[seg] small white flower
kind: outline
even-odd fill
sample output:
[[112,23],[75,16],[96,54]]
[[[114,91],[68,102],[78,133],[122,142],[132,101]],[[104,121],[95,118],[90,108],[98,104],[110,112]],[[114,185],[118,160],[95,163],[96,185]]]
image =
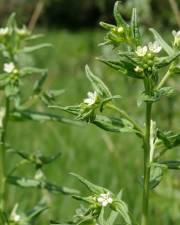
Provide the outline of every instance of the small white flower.
[[97,199],[98,203],[99,203],[104,207],[108,206],[107,205],[112,203],[113,201],[114,200],[110,197],[110,193],[109,192],[105,194],[100,194],[100,195]]
[[148,49],[147,46],[138,46],[136,51],[135,51],[138,56],[142,57],[146,55]]
[[162,48],[157,41],[153,42],[154,43],[150,42],[148,45],[149,50],[154,53],[159,53],[160,52]]
[[7,27],[5,28],[0,28],[0,36],[4,36],[8,34],[9,32],[9,28]]
[[88,104],[90,106],[96,103],[97,98],[97,94],[95,90],[94,92],[88,92],[87,96],[88,94],[88,98],[84,99],[84,103]]
[[137,65],[134,69],[135,72],[140,72],[138,73],[143,72],[143,68],[142,68],[138,66]]
[[124,28],[122,27],[118,27],[117,30],[118,33],[120,33],[124,31]]
[[4,66],[4,72],[8,73],[12,73],[15,68],[15,66],[12,62],[10,63],[5,63]]
[[180,41],[180,30],[176,32],[175,30],[173,31],[172,32],[172,33],[174,37],[174,45],[179,45]]

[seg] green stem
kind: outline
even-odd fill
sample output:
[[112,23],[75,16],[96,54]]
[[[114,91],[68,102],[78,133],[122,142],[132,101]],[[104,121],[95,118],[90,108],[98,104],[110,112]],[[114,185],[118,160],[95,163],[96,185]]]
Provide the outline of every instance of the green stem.
[[169,68],[168,70],[162,79],[157,86],[156,89],[160,89],[166,82],[172,74],[172,72],[171,71],[175,64],[174,62]]
[[146,132],[144,142],[144,176],[143,193],[143,197],[142,212],[142,216],[141,225],[148,225],[148,220],[149,202],[149,193],[150,185],[149,187],[150,181],[150,168],[149,164],[150,156],[150,138],[151,120],[151,115],[152,103],[146,103]]
[[5,109],[5,114],[2,123],[2,129],[0,141],[0,213],[2,213],[4,211],[5,207],[6,183],[6,175],[5,166],[6,158],[5,160],[6,154],[6,144],[7,128],[9,116],[9,110],[10,102],[8,98],[6,98]]
[[144,134],[143,136],[144,132],[142,128],[129,116],[126,112],[120,109],[114,105],[110,104],[107,104],[107,107],[114,110],[119,113],[122,117],[126,119],[131,123],[132,123],[134,127],[139,133],[142,137],[144,136]]

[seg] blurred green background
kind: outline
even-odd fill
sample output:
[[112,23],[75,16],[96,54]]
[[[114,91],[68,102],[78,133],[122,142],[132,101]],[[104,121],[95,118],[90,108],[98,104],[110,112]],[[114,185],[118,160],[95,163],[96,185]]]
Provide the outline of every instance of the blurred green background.
[[[104,32],[98,26],[99,21],[113,22],[112,10],[115,0],[49,0],[45,1],[25,0],[0,0],[0,22],[2,26],[11,12],[15,11],[20,25],[24,23],[37,33],[43,33],[44,37],[40,41],[52,43],[54,47],[41,50],[27,57],[28,64],[49,68],[49,76],[46,86],[56,89],[66,89],[64,93],[59,100],[60,105],[69,105],[79,103],[85,98],[86,93],[92,89],[85,76],[84,69],[85,64],[89,64],[94,73],[100,76],[114,94],[119,94],[124,97],[116,103],[127,111],[143,125],[144,115],[143,106],[137,107],[137,97],[141,92],[142,88],[139,82],[124,77],[95,60],[96,56],[112,57],[113,53],[110,47],[98,47],[104,36]],[[124,198],[129,204],[131,210],[138,217],[141,211],[141,187],[139,179],[142,174],[142,161],[143,153],[141,148],[142,143],[134,135],[112,134],[105,132],[91,125],[84,125],[84,127],[78,127],[71,125],[52,123],[40,124],[27,122],[10,124],[11,132],[9,136],[11,143],[19,149],[26,151],[35,151],[40,150],[47,155],[61,150],[63,156],[45,169],[46,176],[54,183],[82,190],[82,186],[67,173],[73,171],[100,185],[104,186],[115,192],[124,189]],[[179,27],[179,18],[172,2],[179,8],[180,1],[156,0],[128,0],[122,2],[122,13],[125,19],[129,20],[132,8],[137,7],[143,34],[146,40],[152,40],[152,36],[147,27],[154,27],[164,34],[167,40],[172,41],[171,31]],[[180,173],[169,171],[165,179],[152,195],[150,213],[151,224],[180,225]],[[44,225],[51,219],[63,221],[71,217],[78,203],[67,196],[59,195],[53,195],[43,192],[43,194],[51,204],[51,209],[42,215],[37,224]],[[157,119],[158,126],[163,129],[175,129],[179,131],[180,117],[180,100],[177,95],[174,99],[163,99],[161,103],[156,104],[152,116]],[[22,190],[14,187],[9,198],[11,206],[18,201],[23,209],[29,210],[39,200],[42,193],[34,190]],[[178,148],[169,152],[168,158],[180,158],[180,152]],[[28,167],[19,172],[29,177],[33,172]],[[171,79],[171,83],[179,93],[178,76],[175,81]],[[60,111],[55,112],[67,117],[68,115]],[[29,86],[34,80],[29,80]]]

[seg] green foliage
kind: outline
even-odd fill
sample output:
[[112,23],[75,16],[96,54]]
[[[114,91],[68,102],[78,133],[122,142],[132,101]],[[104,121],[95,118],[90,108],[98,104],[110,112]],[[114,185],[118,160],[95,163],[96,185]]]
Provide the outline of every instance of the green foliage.
[[[41,37],[38,35],[32,35],[30,31],[28,31],[26,27],[18,28],[15,17],[14,12],[9,18],[6,27],[0,29],[0,52],[2,59],[2,69],[0,81],[0,87],[3,98],[0,111],[0,122],[1,126],[0,133],[1,136],[0,159],[0,223],[6,225],[14,225],[18,224],[25,225],[34,224],[38,216],[48,208],[46,201],[42,204],[37,204],[33,210],[27,213],[17,213],[17,205],[14,201],[15,206],[10,214],[12,206],[6,200],[6,195],[9,195],[9,190],[13,184],[21,188],[33,188],[43,190],[54,193],[67,194],[79,193],[72,189],[54,184],[48,181],[44,171],[44,166],[54,162],[60,155],[60,153],[46,157],[41,153],[27,153],[16,149],[13,145],[13,148],[7,139],[7,135],[9,132],[9,123],[13,121],[26,121],[28,120],[40,122],[49,121],[57,121],[63,123],[78,124],[61,116],[52,114],[48,112],[40,111],[36,109],[38,104],[42,108],[44,104],[54,103],[63,92],[62,90],[45,90],[43,86],[47,77],[47,70],[26,65],[21,64],[22,57],[26,57],[26,55],[42,48],[52,46],[49,44],[42,44],[34,45],[29,41]],[[27,96],[23,94],[26,87],[26,80],[32,75],[41,76],[35,82],[31,89],[31,95]],[[33,170],[33,175],[26,174],[25,178],[19,174],[19,169],[25,165],[30,165]],[[16,162],[11,162],[13,154],[17,154],[21,158]],[[6,172],[7,163],[11,165]],[[8,154],[8,162],[6,159]],[[43,198],[43,193],[40,197]]]
[[[131,23],[127,24],[122,17],[120,11],[121,2],[116,2],[114,8],[114,17],[117,25],[108,24],[101,21],[100,25],[106,29],[107,33],[105,37],[105,42],[101,45],[111,45],[118,60],[104,59],[98,59],[110,67],[118,71],[119,74],[140,80],[144,86],[141,96],[138,100],[141,104],[143,102],[145,106],[145,127],[135,121],[122,107],[118,108],[115,104],[109,90],[105,84],[98,78],[86,67],[87,76],[95,92],[88,92],[88,97],[80,105],[61,107],[63,106],[52,106],[52,107],[61,109],[76,116],[75,119],[88,122],[93,123],[102,129],[107,131],[120,132],[130,132],[135,133],[140,137],[143,144],[144,156],[144,172],[142,180],[143,192],[143,199],[141,219],[140,225],[149,225],[149,219],[148,215],[149,209],[149,205],[150,191],[155,189],[159,185],[163,179],[166,171],[169,169],[179,170],[179,160],[165,161],[161,158],[165,156],[166,151],[179,145],[179,134],[174,134],[170,132],[165,133],[160,130],[152,119],[152,108],[155,102],[160,101],[162,97],[168,97],[174,95],[173,88],[164,86],[169,77],[175,76],[175,70],[178,73],[180,51],[179,53],[179,32],[173,32],[174,40],[171,47],[154,29],[150,29],[154,36],[155,41],[142,45],[141,39],[142,39],[137,21],[137,16],[135,8],[132,13]],[[80,176],[75,174],[74,176],[86,186],[93,195],[87,197],[77,196],[73,196],[78,200],[85,202],[90,205],[90,209],[86,209],[80,221],[72,221],[72,224],[103,224],[107,224],[103,217],[106,213],[104,209],[99,210],[98,199],[106,195],[107,203],[111,208],[120,213],[126,225],[127,224],[132,224],[126,204],[124,202],[118,201],[117,205],[111,192],[101,187],[95,185]],[[114,116],[109,116],[113,110],[120,115],[119,121]],[[162,67],[166,72],[163,77],[160,76]],[[99,193],[103,193],[103,195],[98,198]],[[102,102],[106,103],[101,108]],[[160,53],[163,48],[164,51],[161,55]],[[110,113],[106,111],[110,109]]]

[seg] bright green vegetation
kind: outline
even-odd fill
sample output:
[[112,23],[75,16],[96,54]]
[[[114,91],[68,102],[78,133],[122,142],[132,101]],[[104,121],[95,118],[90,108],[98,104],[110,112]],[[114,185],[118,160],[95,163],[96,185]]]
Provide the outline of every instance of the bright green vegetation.
[[[80,184],[67,173],[72,171],[79,174],[95,183],[106,187],[116,193],[119,191],[119,187],[124,189],[124,198],[135,215],[139,215],[141,211],[141,192],[138,181],[142,173],[141,169],[143,161],[141,143],[135,136],[127,134],[111,134],[96,128],[92,125],[84,124],[84,128],[74,126],[65,124],[59,124],[51,122],[44,124],[26,122],[21,124],[21,128],[18,123],[10,134],[11,141],[16,147],[25,151],[32,151],[40,149],[46,154],[54,152],[61,151],[62,155],[56,162],[48,167],[46,171],[47,176],[55,183],[65,185],[69,187],[76,188]],[[101,55],[108,56],[113,53],[109,48],[103,49],[97,46],[103,39],[104,34],[99,31],[83,31],[76,33],[72,33],[65,31],[52,31],[47,33],[43,31],[45,35],[44,41],[53,44],[53,48],[45,49],[35,54],[34,58],[30,57],[26,59],[36,65],[49,68],[49,78],[45,86],[50,86],[56,89],[65,89],[66,93],[59,98],[59,104],[64,105],[77,103],[81,101],[89,90],[89,85],[84,72],[84,66],[87,62],[96,74],[102,76],[103,80],[113,92],[113,94],[120,94],[124,97],[117,103],[131,114],[141,123],[143,114],[143,107],[136,108],[136,100],[135,96],[140,93],[142,88],[137,81],[122,77],[116,72],[94,60],[95,57]],[[178,225],[180,221],[180,185],[178,173],[168,172],[169,176],[160,185],[160,189],[157,188],[156,193],[151,201],[150,214],[150,224],[161,224],[165,225],[176,224]],[[48,219],[55,219],[60,220],[69,218],[73,212],[77,203],[68,197],[60,195],[51,195],[45,192],[45,196],[51,201],[52,196],[52,208],[42,216],[39,225],[45,225]],[[155,107],[152,114],[158,116],[158,122],[164,130],[170,125],[177,130],[179,130],[179,99],[177,98],[175,103],[171,100],[164,99],[161,104]],[[14,203],[15,199],[22,202],[25,209],[38,201],[38,193],[30,195],[31,191],[19,189],[15,187],[13,193],[9,197]],[[175,158],[180,157],[180,152],[172,150],[168,153]],[[177,88],[178,78],[173,85]],[[20,173],[25,174],[25,168]],[[30,197],[25,197],[26,193]]]

